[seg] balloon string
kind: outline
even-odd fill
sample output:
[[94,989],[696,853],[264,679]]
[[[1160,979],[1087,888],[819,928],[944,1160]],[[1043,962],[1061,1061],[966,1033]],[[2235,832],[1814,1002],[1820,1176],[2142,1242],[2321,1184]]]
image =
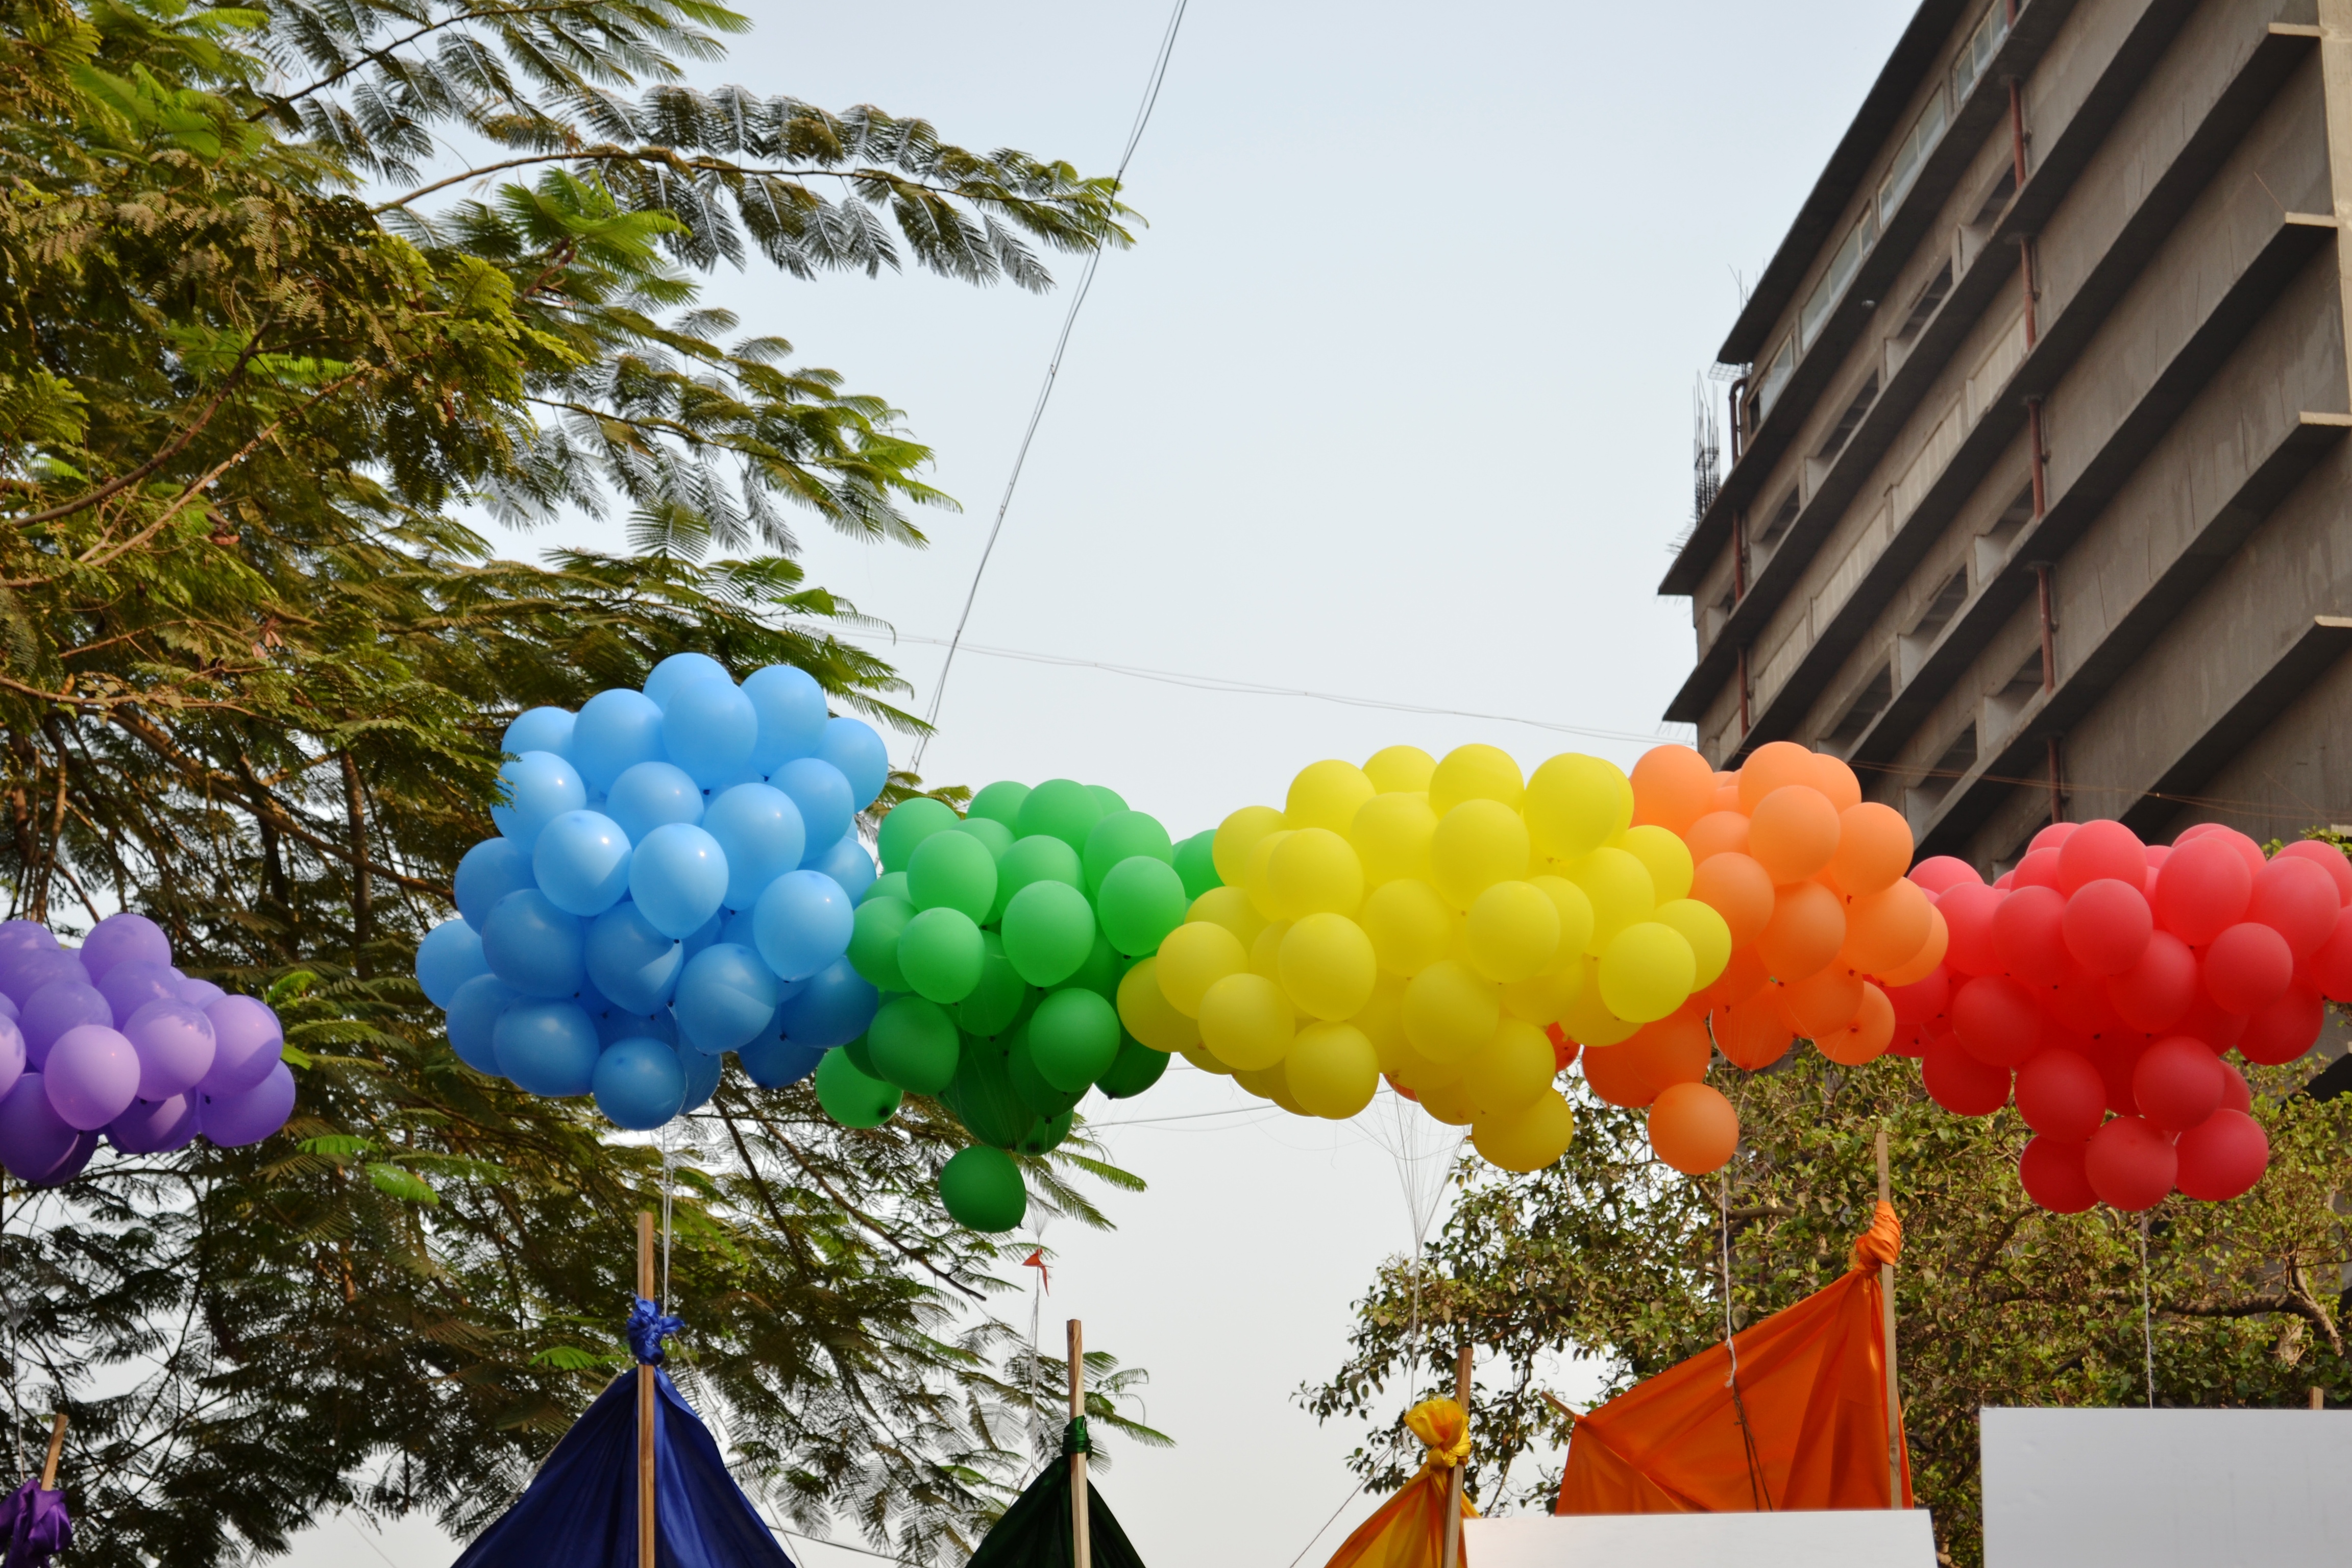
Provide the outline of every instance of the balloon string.
[[663,1130],[662,1151],[662,1246],[661,1312],[667,1314],[670,1294],[673,1193],[672,1179],[672,1123],[666,1123]]
[[2148,1242],[2149,1223],[2147,1212],[2143,1212],[2138,1221],[2143,1308],[2143,1335],[2147,1408],[2154,1409],[2154,1378],[2152,1314],[2149,1285]]
[[1727,1348],[1730,1369],[1726,1384],[1732,1396],[1736,1424],[1739,1426],[1751,1492],[1751,1507],[1757,1511],[1771,1510],[1772,1506],[1761,1471],[1760,1457],[1746,1414],[1738,1377],[1736,1341],[1733,1326],[1730,1236],[1727,1198],[1728,1166],[1720,1173],[1718,1189],[1723,1290]]

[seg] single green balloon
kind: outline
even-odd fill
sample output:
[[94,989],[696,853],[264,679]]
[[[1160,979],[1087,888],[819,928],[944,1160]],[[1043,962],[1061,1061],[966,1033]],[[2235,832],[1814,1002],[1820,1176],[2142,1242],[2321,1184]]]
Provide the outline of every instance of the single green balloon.
[[881,1078],[907,1091],[936,1095],[947,1088],[959,1069],[961,1039],[955,1021],[945,1008],[919,995],[899,996],[878,1010],[866,1034],[868,1058]]
[[1025,1215],[1026,1192],[1017,1163],[1003,1150],[975,1144],[958,1152],[942,1166],[937,1180],[941,1201],[950,1216],[971,1230],[995,1234],[1012,1231]]
[[1118,1056],[1110,1068],[1097,1081],[1102,1092],[1112,1100],[1131,1099],[1151,1087],[1167,1071],[1171,1055],[1150,1048],[1130,1036],[1123,1035]]
[[967,1129],[980,1141],[1002,1148],[1010,1148],[1024,1136],[1037,1117],[1017,1093],[1011,1079],[1008,1047],[1003,1039],[965,1035],[961,1040],[958,1069],[946,1096]]
[[1116,1062],[1122,1027],[1113,1005],[1091,989],[1066,988],[1045,996],[1029,1021],[1027,1035],[1030,1058],[1045,1082],[1065,1092],[1081,1094]]
[[1026,1134],[1011,1147],[1017,1152],[1033,1155],[1043,1155],[1056,1147],[1068,1137],[1074,1120],[1074,1112],[1066,1111],[1054,1118],[1034,1120]]
[[984,844],[971,836],[945,831],[924,841],[914,851],[907,870],[908,884],[913,903],[919,911],[943,908],[959,910],[976,924],[986,919],[995,898],[998,864]]
[[1102,805],[1105,814],[1124,811],[1129,809],[1128,803],[1114,790],[1106,785],[1090,784],[1084,787]]
[[1056,837],[1041,836],[1019,839],[999,858],[997,891],[989,919],[982,923],[999,924],[1013,896],[1033,882],[1053,880],[1083,890],[1085,883],[1080,854]]
[[1000,781],[985,786],[973,795],[967,809],[966,818],[994,821],[1017,833],[1020,810],[1031,792],[1030,786],[1013,781]]
[[977,839],[988,848],[992,860],[1001,861],[1016,841],[1013,829],[1001,822],[976,816],[964,819],[952,830]]
[[970,994],[958,1005],[957,1021],[963,1029],[978,1036],[995,1036],[1010,1026],[1033,992],[1005,955],[1000,932],[982,931],[983,958],[981,978]]
[[895,899],[884,898],[866,900],[856,909],[846,955],[854,970],[879,991],[904,991],[911,989],[898,966],[898,949],[901,935],[916,913],[911,905]]
[[1172,859],[1172,846],[1163,825],[1148,814],[1130,810],[1108,814],[1091,829],[1082,858],[1087,889],[1090,894],[1097,892],[1109,870],[1131,856],[1148,856],[1166,863]]
[[1097,935],[1093,909],[1079,889],[1060,881],[1040,880],[1023,888],[1007,902],[1003,918],[1002,935],[1005,955],[1023,980],[1036,986],[1054,986],[1069,978],[1087,961]]
[[904,799],[883,817],[877,836],[877,845],[882,866],[887,872],[905,869],[915,848],[931,836],[952,828],[961,820],[951,806],[935,798],[918,795]]
[[908,891],[908,880],[905,871],[893,871],[879,877],[857,900],[861,905],[877,899],[894,899],[912,908],[912,900]]
[[1065,986],[1076,986],[1095,992],[1116,1008],[1118,987],[1133,961],[1123,958],[1111,946],[1107,937],[1097,928],[1092,944],[1085,959],[1064,983]]
[[898,1089],[859,1070],[841,1048],[828,1051],[815,1070],[814,1080],[820,1105],[832,1119],[845,1127],[868,1129],[880,1126],[893,1116],[902,1099]]
[[1171,864],[1140,853],[1119,862],[1106,877],[1097,896],[1097,915],[1104,933],[1117,952],[1133,957],[1156,952],[1163,938],[1184,922],[1189,905],[1181,878]]
[[919,911],[905,926],[898,944],[898,963],[909,989],[929,1001],[945,1005],[961,1002],[980,982],[985,952],[978,925],[960,910],[936,908]]
[[839,1048],[856,1068],[866,1077],[879,1080],[883,1076],[872,1062],[867,1035],[862,1034]]
[[1087,786],[1066,779],[1048,781],[1036,786],[1021,805],[1016,830],[1022,839],[1042,835],[1059,839],[1074,850],[1082,851],[1094,825],[1110,809]]
[[1188,899],[1194,900],[1223,884],[1214,866],[1213,852],[1215,829],[1207,829],[1190,837],[1174,846],[1172,862],[1181,878]]
[[1023,1022],[1006,1037],[1008,1078],[1017,1097],[1034,1115],[1048,1118],[1067,1112],[1083,1098],[1084,1089],[1075,1091],[1064,1090],[1049,1081],[1041,1071],[1033,1053],[1029,1021]]

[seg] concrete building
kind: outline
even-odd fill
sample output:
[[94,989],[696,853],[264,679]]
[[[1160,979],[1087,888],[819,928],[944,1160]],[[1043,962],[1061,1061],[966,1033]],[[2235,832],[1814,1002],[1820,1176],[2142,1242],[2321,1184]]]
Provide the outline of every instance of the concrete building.
[[1718,356],[1743,374],[1732,389],[1733,460],[1660,588],[1693,599],[1698,658],[1665,716],[1696,724],[1701,749],[1721,767],[1776,738],[1822,745],[1848,757],[1870,795],[1906,811],[1923,848],[2002,868],[2052,817],[2117,816],[2151,838],[2212,818],[2268,838],[2352,815],[2352,0],[1924,0],[1731,330]]

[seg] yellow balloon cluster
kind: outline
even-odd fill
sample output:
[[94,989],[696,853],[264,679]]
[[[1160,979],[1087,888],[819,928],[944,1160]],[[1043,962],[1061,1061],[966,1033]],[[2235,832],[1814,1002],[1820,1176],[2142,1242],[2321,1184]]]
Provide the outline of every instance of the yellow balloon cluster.
[[1436,760],[1414,747],[1390,747],[1361,764],[1318,761],[1295,777],[1282,809],[1250,805],[1230,815],[1214,835],[1213,858],[1221,880],[1119,987],[1120,1017],[1144,1045],[1178,1053],[1297,1114],[1344,1120],[1369,1104],[1383,1074],[1443,1123],[1470,1127],[1475,1146],[1491,1163],[1513,1171],[1538,1170],[1560,1157],[1573,1131],[1571,1110],[1552,1084],[1562,1061],[1548,1026],[1587,1044],[1609,1045],[1673,1014],[1721,973],[1733,950],[1730,929],[1711,906],[1690,899],[1695,864],[1683,838],[1661,826],[1633,826],[1633,790],[1621,769],[1590,755],[1556,755],[1526,778],[1507,753],[1472,744]]

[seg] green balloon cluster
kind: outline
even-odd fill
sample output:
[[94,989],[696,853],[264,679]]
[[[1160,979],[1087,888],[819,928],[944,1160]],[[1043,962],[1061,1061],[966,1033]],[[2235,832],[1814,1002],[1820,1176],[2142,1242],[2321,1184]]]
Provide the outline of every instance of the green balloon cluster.
[[815,1077],[820,1104],[841,1125],[870,1129],[894,1115],[903,1092],[932,1096],[960,1119],[976,1142],[941,1169],[939,1189],[950,1215],[977,1231],[1012,1230],[1025,1215],[1026,1194],[1013,1153],[1044,1154],[1067,1137],[1077,1103],[1093,1089],[1115,1100],[1142,1093],[1165,1071],[1169,1057],[1139,1042],[1122,1026],[1116,1001],[1121,977],[1184,921],[1192,900],[1221,882],[1211,858],[1213,830],[1173,844],[1164,826],[1105,787],[1056,779],[1033,787],[1004,781],[978,791],[964,816],[934,798],[908,799],[884,817],[877,846],[884,873],[861,899],[846,957],[884,996],[866,1035],[829,1053]]

